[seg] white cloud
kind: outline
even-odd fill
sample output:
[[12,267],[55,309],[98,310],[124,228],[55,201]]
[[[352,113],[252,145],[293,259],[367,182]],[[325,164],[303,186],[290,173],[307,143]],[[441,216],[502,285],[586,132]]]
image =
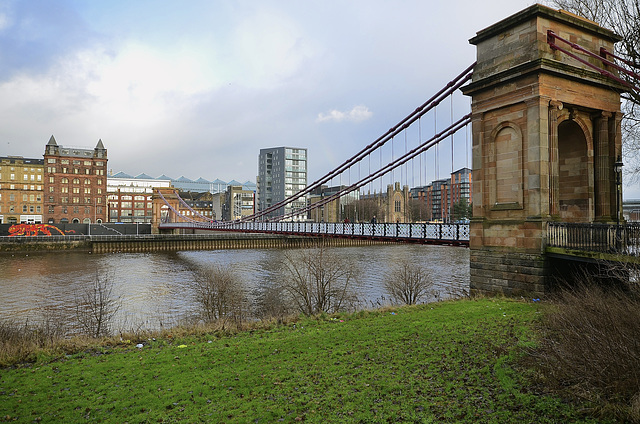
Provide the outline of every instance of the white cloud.
[[348,111],[341,111],[334,109],[326,113],[319,113],[316,122],[331,122],[329,121],[338,122],[348,121],[351,122],[361,122],[369,119],[373,114],[367,107],[362,105],[358,105]]

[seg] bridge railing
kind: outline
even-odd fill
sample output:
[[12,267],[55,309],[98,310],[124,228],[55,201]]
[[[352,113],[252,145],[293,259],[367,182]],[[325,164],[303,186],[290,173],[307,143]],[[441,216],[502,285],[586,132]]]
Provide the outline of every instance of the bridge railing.
[[447,223],[361,223],[275,222],[258,221],[256,222],[240,222],[227,224],[209,223],[199,223],[195,227],[193,223],[169,223],[161,224],[160,228],[204,228],[212,230],[274,233],[298,235],[322,235],[336,237],[357,237],[362,238],[393,239],[401,241],[415,241],[468,244],[469,238],[469,224]]
[[630,256],[640,256],[640,223],[628,223],[619,225],[579,223],[568,223],[550,222],[547,231],[547,246],[590,252],[616,254]]

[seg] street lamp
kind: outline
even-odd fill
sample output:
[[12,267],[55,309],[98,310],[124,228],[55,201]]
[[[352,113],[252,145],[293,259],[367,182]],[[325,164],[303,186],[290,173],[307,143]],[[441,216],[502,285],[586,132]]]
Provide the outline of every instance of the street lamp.
[[617,225],[620,225],[620,208],[621,188],[621,184],[622,168],[624,165],[621,156],[619,156],[614,164],[614,169],[616,181],[616,219]]

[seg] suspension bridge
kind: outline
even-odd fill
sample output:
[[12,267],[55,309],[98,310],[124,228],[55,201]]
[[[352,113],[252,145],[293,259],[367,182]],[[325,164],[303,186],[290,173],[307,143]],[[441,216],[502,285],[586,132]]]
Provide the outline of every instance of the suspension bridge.
[[[621,155],[620,94],[637,91],[638,76],[613,53],[620,37],[593,22],[536,4],[481,31],[469,41],[477,47],[477,59],[431,97],[379,137],[313,183],[289,197],[251,215],[229,222],[216,222],[192,209],[176,192],[158,190],[156,212],[159,231],[178,230],[203,230],[362,238],[469,246],[471,250],[471,290],[515,294],[522,292],[545,293],[549,288],[549,277],[561,267],[556,260],[559,256],[575,255],[570,245],[557,245],[566,238],[566,225],[619,225],[622,212],[620,170]],[[470,222],[415,222],[406,199],[393,186],[418,187],[450,176],[456,169],[470,166],[473,174],[472,189],[473,217]],[[314,210],[359,199],[376,198],[385,198],[387,208],[382,218],[352,222],[313,222]],[[283,214],[288,206],[325,186],[340,187],[332,194]],[[555,249],[564,249],[560,255],[546,252],[552,230]],[[607,237],[588,242],[603,250]],[[451,199],[440,199],[440,207],[452,208]]]

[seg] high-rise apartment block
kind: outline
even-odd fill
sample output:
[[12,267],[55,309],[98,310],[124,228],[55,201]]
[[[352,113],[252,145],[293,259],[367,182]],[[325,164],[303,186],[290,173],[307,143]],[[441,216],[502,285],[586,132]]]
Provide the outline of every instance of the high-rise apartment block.
[[[261,149],[259,154],[257,184],[257,195],[258,211],[262,211],[290,197],[304,189],[307,185],[307,148],[278,147],[274,148]],[[291,203],[268,214],[268,217],[288,215],[296,210],[306,207],[307,201],[306,196],[302,196]],[[306,214],[293,217],[292,220],[306,220]]]
[[45,223],[76,223],[107,222],[107,206],[106,202],[107,184],[107,150],[100,139],[94,149],[59,146],[52,135],[44,152],[44,199],[43,212]]

